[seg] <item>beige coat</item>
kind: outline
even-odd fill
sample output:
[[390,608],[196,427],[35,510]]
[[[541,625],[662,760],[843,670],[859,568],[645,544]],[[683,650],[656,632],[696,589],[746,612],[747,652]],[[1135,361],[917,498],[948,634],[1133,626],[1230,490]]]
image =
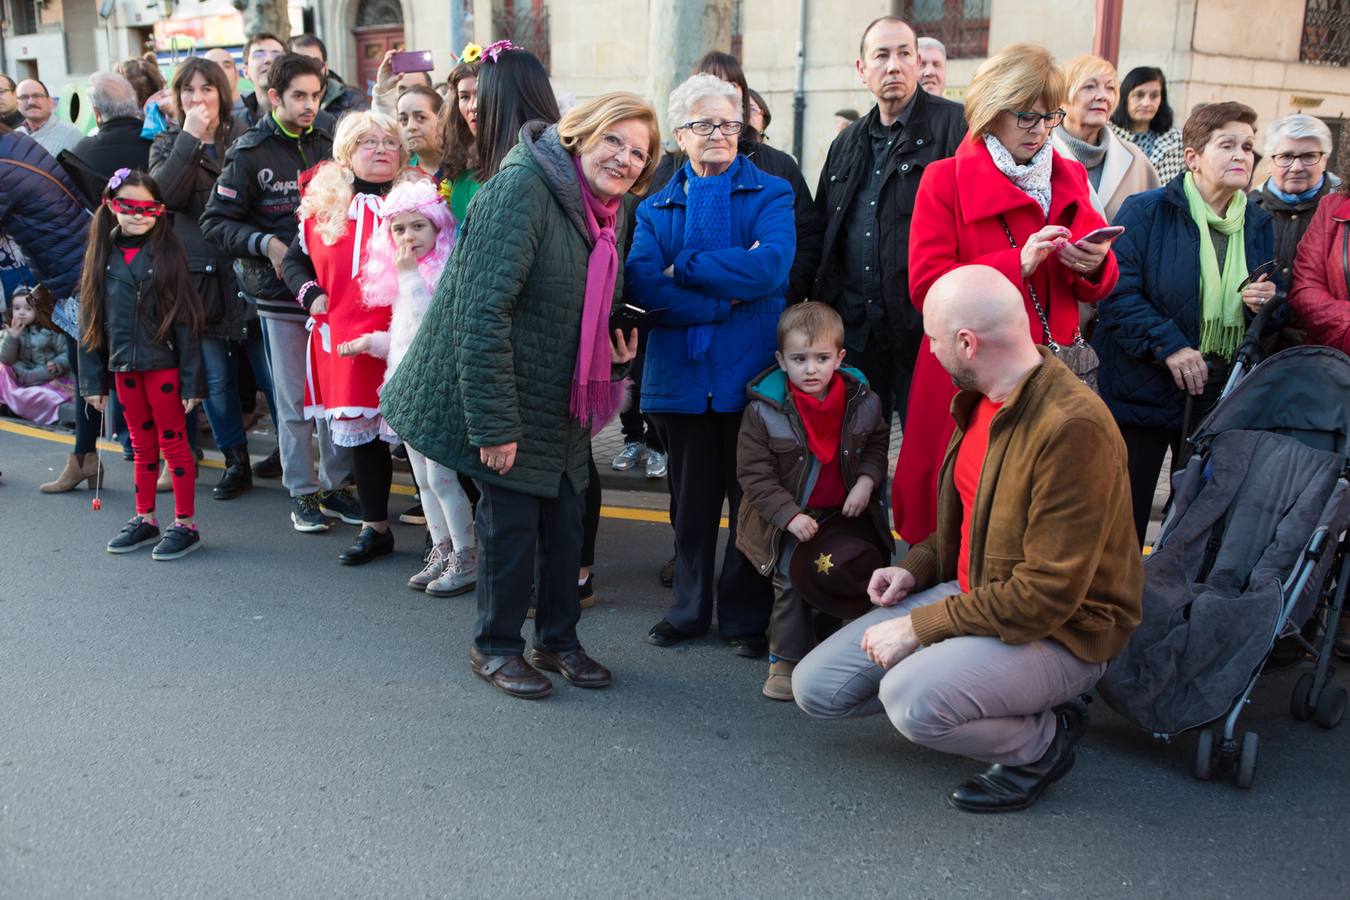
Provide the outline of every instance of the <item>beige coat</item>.
[[[1160,187],[1161,183],[1154,168],[1146,156],[1136,145],[1122,140],[1108,128],[1102,130],[1108,144],[1099,187],[1092,190],[1089,182],[1093,205],[1108,222],[1112,222],[1125,199],[1135,194]],[[1070,147],[1057,130],[1051,136],[1056,151],[1067,158],[1076,159]]]

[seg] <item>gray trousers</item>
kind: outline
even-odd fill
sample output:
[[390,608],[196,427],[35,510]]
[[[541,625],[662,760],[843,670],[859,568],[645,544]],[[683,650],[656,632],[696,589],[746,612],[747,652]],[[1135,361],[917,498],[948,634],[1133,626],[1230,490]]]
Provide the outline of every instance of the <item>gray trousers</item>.
[[[351,448],[334,446],[326,420],[311,420],[304,417],[308,333],[303,320],[263,317],[263,322],[268,361],[271,371],[277,412],[281,420],[276,423],[282,471],[282,482],[292,497],[340,488],[352,480],[353,464]],[[319,449],[318,480],[316,483],[311,440],[317,432]]]
[[890,608],[879,607],[840,629],[804,658],[794,671],[792,680],[794,699],[807,714],[823,718],[842,718],[886,713],[897,730],[915,744],[991,763],[1026,765],[1043,757],[1056,733],[1051,708],[1091,689],[1103,674],[1107,664],[1083,662],[1054,640],[1046,639],[1023,645],[1010,645],[992,637],[963,636],[949,639],[918,650],[887,671],[871,662],[861,649],[862,634],[873,625],[906,615],[911,611],[961,591],[954,580],[918,593]]

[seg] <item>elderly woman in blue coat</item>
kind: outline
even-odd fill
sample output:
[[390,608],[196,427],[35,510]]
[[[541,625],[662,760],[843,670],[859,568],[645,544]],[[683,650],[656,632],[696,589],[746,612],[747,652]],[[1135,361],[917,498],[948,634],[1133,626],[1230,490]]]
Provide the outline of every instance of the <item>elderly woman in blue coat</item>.
[[1125,437],[1136,529],[1142,545],[1163,460],[1169,448],[1176,459],[1187,428],[1193,428],[1217,399],[1250,318],[1275,296],[1276,285],[1264,274],[1249,280],[1249,274],[1273,258],[1272,216],[1255,204],[1248,204],[1245,191],[1253,172],[1256,112],[1239,102],[1205,104],[1194,111],[1182,129],[1186,170],[1163,187],[1127,198],[1114,222],[1126,229],[1114,246],[1120,273],[1114,293],[1099,305],[1099,321],[1092,343],[1100,356],[1099,389]]
[[[784,309],[788,275],[796,251],[792,188],[787,181],[764,173],[736,151],[743,110],[734,86],[702,72],[685,81],[671,95],[668,111],[677,142],[689,160],[662,190],[645,200],[637,211],[634,238],[625,271],[636,303],[649,311],[651,327],[642,382],[641,405],[667,448],[676,544],[674,599],[664,618],[649,631],[648,641],[666,647],[708,631],[716,605],[719,633],[742,657],[761,657],[773,598],[770,584],[735,547],[735,522],[741,494],[736,477],[736,443],[748,382],[774,360],[776,320]],[[728,502],[730,529],[720,576],[714,569],[723,501]]]

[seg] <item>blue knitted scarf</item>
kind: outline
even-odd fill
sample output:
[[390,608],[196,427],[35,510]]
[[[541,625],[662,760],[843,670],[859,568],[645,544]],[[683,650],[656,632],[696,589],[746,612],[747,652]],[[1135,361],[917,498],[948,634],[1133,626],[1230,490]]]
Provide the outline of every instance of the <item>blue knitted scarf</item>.
[[[730,197],[733,175],[738,167],[739,158],[721,175],[697,177],[687,161],[685,167],[687,197],[683,247],[684,251],[719,250],[731,246],[730,221]],[[689,326],[687,333],[687,350],[690,359],[702,359],[709,348],[715,326],[711,324]]]

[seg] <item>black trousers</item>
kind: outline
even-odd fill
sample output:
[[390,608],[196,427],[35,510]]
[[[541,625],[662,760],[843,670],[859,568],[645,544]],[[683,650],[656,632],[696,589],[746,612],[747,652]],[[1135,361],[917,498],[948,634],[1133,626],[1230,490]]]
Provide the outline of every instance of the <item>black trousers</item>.
[[385,522],[388,518],[388,504],[392,479],[392,463],[389,444],[378,437],[366,443],[352,448],[353,456],[353,472],[363,520],[367,522]]
[[[86,403],[77,390],[75,400],[75,434],[76,440],[72,451],[79,456],[97,450],[97,442],[103,423],[102,414]],[[72,376],[77,386],[79,377],[78,364],[78,345],[76,339],[66,335],[69,362]]]
[[561,476],[557,498],[542,498],[482,482],[478,484],[481,495],[477,507],[477,619],[474,642],[478,649],[488,655],[522,655],[526,646],[521,633],[531,604],[531,585],[536,588],[535,645],[563,654],[580,647],[575,629],[581,613],[576,577],[581,563],[582,521],[585,498],[565,476]]
[[858,368],[866,376],[869,385],[881,401],[884,419],[890,423],[892,411],[898,414],[902,430],[906,419],[908,397],[913,374],[915,360],[900,358],[881,334],[881,329],[875,326],[869,334],[863,351],[849,350],[844,364]]
[[1127,425],[1121,425],[1120,429],[1127,451],[1127,466],[1130,482],[1133,517],[1138,539],[1142,548],[1144,543],[1153,503],[1156,487],[1163,461],[1170,448],[1175,461],[1180,453],[1182,434],[1181,429]]
[[659,436],[646,416],[640,412],[638,400],[641,394],[642,376],[645,350],[640,350],[631,363],[630,372],[633,401],[627,409],[620,413],[621,430],[625,442],[645,443],[649,448],[660,452],[664,452]]
[[[698,636],[710,628],[715,604],[719,633],[725,638],[763,635],[767,627],[773,603],[772,584],[735,548],[736,520],[742,493],[736,477],[736,443],[742,414],[707,412],[698,415],[657,413],[650,417],[668,452],[676,553],[673,603],[664,618],[679,631]],[[729,507],[729,528],[720,575],[715,571],[720,518],[724,499]]]
[[591,451],[588,461],[589,473],[588,485],[585,495],[585,503],[583,517],[583,538],[580,565],[589,568],[595,564],[595,553],[596,541],[600,520],[600,511],[602,503],[602,489],[598,471]]

